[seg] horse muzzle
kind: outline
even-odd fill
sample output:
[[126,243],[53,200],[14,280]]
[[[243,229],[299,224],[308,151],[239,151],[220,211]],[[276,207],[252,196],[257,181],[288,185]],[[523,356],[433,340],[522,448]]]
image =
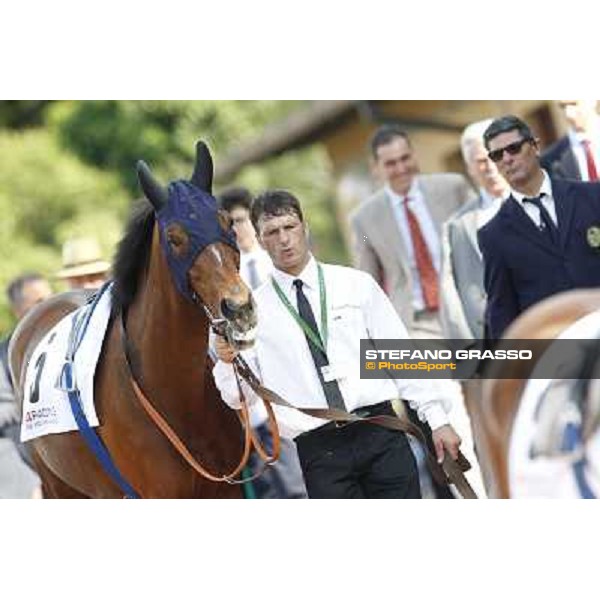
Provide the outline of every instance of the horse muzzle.
[[224,318],[225,323],[224,332],[226,337],[231,345],[238,350],[243,350],[251,347],[254,343],[256,337],[257,327],[257,318],[254,303],[251,297],[245,304],[239,304],[229,299],[223,299],[221,303],[221,312]]

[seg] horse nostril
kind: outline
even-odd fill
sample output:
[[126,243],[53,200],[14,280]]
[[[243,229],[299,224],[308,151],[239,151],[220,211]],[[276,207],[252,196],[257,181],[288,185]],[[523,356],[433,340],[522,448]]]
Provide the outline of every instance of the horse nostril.
[[226,298],[221,301],[221,310],[223,317],[231,321],[235,320],[246,321],[253,321],[255,317],[254,312],[254,306],[252,300],[246,302],[241,304],[227,298]]
[[234,302],[226,298],[221,301],[221,310],[223,317],[231,321],[234,317],[239,306]]

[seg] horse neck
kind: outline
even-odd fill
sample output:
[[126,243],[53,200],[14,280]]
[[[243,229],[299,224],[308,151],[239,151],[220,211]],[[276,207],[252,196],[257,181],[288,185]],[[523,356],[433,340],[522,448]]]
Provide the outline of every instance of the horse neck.
[[208,344],[208,321],[200,306],[194,305],[183,297],[175,287],[155,231],[150,262],[148,272],[128,313],[127,325],[128,335],[135,352],[138,375],[143,382],[160,387],[167,382],[177,381],[180,389],[193,389],[196,394],[202,389],[206,368]]

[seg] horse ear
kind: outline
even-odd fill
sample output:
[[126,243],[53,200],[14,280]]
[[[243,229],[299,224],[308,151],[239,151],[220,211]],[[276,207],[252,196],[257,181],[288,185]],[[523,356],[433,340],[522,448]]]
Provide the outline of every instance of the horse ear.
[[140,159],[137,163],[136,168],[139,182],[146,197],[152,204],[157,212],[166,204],[168,197],[167,190],[156,180],[147,164]]
[[190,181],[199,188],[209,193],[212,193],[213,167],[213,161],[209,150],[206,144],[201,140],[196,143],[196,161],[194,171]]

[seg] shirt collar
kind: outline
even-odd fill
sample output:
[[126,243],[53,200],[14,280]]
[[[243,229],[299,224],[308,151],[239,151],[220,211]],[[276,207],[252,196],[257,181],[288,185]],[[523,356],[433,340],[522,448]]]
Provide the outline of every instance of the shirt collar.
[[585,134],[578,132],[571,128],[568,130],[568,134],[569,140],[571,145],[576,146],[581,145],[582,141],[587,140],[593,143],[600,137],[600,118],[594,121],[592,129],[589,133]]
[[483,188],[480,188],[479,193],[481,200],[481,204],[482,208],[486,208],[492,205],[495,199],[489,192]]
[[389,184],[385,184],[384,188],[388,196],[392,201],[393,204],[402,204],[406,196],[412,199],[410,200],[415,200],[420,197],[421,193],[418,181],[418,177],[414,177],[409,190],[406,195],[400,195],[393,191],[393,190]]
[[[547,172],[544,170],[542,170],[544,178],[536,196],[542,195],[542,193],[546,195],[546,197],[551,198],[553,197],[552,192],[552,187],[550,179]],[[523,199],[531,196],[527,196],[513,189],[510,189],[507,197],[511,195],[515,200],[521,204],[523,203]]]
[[318,289],[318,274],[317,263],[311,253],[308,263],[300,274],[296,276],[286,273],[276,268],[273,268],[272,275],[275,280],[288,296],[290,296],[293,289],[293,282],[297,279],[301,279],[304,285],[311,289]]

